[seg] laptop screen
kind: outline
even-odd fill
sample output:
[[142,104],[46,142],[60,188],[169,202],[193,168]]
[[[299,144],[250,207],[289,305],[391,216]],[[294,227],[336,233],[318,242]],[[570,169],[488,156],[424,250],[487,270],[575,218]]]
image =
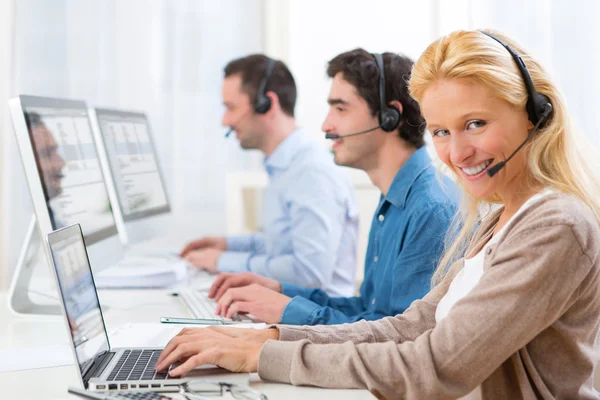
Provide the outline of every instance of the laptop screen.
[[48,240],[59,283],[59,288],[66,313],[76,355],[82,374],[89,363],[98,353],[109,350],[109,344],[105,326],[81,230],[79,223],[65,228],[48,235]]

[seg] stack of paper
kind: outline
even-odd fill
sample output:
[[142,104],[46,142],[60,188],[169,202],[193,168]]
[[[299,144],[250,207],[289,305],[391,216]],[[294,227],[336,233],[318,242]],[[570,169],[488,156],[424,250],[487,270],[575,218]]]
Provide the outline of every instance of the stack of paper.
[[104,270],[99,273],[94,274],[94,278],[97,288],[102,289],[124,289],[139,288],[143,289],[154,288],[162,288],[169,287],[177,283],[186,278],[188,267],[186,262],[182,260],[171,262],[163,260],[159,263],[151,259],[138,259],[127,259],[119,264]]

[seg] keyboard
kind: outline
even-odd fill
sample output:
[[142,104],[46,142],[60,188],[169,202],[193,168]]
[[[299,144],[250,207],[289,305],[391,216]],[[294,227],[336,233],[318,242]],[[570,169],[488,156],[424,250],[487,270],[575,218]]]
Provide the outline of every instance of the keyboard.
[[160,350],[140,350],[125,350],[116,365],[107,378],[108,381],[120,381],[157,380],[174,379],[168,375],[167,371],[161,372],[156,371],[154,367],[160,355]]
[[178,294],[194,317],[198,319],[204,319],[215,320],[223,324],[234,323],[252,323],[252,320],[242,315],[234,314],[233,318],[229,319],[215,314],[217,303],[212,299],[208,298],[207,293],[195,290],[186,290],[178,291]]

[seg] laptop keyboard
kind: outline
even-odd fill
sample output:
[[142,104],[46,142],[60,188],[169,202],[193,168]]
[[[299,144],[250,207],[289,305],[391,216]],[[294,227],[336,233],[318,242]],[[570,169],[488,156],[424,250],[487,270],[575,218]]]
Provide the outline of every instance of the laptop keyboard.
[[108,376],[108,381],[121,381],[144,380],[157,380],[174,379],[166,372],[157,372],[154,368],[162,350],[139,350],[125,350],[114,368]]

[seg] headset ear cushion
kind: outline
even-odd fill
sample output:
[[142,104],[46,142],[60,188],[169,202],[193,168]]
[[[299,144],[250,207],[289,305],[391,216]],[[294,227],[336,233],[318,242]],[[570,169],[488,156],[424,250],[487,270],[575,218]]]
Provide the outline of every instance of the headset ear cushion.
[[[548,97],[542,94],[536,92],[532,97],[528,100],[527,109],[529,116],[530,121],[535,125],[542,117],[544,113],[546,108],[546,104],[551,104],[551,103]],[[547,121],[543,121],[541,125],[542,127]]]
[[381,113],[380,123],[381,129],[386,132],[390,132],[396,129],[400,123],[402,118],[402,115],[398,109],[394,107],[386,107]]
[[271,100],[268,96],[264,95],[261,95],[257,100],[255,107],[255,112],[259,114],[264,114],[268,112],[271,107]]

